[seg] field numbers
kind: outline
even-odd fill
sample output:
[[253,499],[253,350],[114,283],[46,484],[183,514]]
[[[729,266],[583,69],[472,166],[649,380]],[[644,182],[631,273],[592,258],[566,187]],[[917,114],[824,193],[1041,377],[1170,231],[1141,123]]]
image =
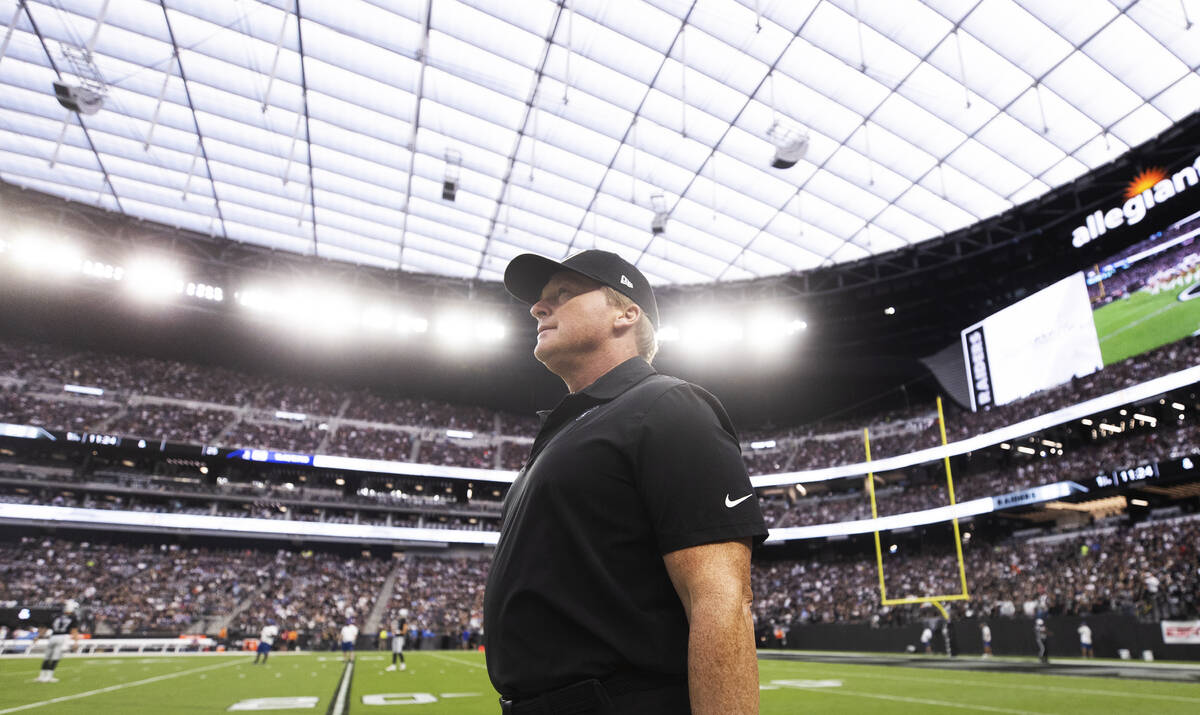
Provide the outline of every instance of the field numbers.
[[320,697],[314,696],[292,696],[288,697],[277,697],[255,698],[241,701],[229,707],[227,711],[259,711],[293,709],[310,709],[316,707]]
[[437,698],[433,695],[429,693],[385,693],[383,694],[376,694],[364,695],[362,698],[362,705],[395,705],[428,704],[437,702]]

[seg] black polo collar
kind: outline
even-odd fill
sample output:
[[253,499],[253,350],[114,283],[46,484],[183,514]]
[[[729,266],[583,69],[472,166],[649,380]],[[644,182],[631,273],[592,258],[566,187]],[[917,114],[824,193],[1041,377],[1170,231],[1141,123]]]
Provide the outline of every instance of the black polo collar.
[[566,395],[554,409],[538,411],[538,416],[544,426],[551,415],[570,405],[580,412],[587,407],[614,399],[639,382],[657,372],[647,361],[639,356],[635,356],[616,366],[579,392]]

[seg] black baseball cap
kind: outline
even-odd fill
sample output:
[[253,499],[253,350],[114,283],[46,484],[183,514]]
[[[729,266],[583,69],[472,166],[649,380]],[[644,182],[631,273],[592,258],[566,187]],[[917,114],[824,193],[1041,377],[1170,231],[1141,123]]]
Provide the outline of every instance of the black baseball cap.
[[522,302],[532,305],[541,299],[541,291],[555,273],[565,270],[574,272],[599,282],[627,296],[642,309],[657,330],[659,326],[658,308],[651,286],[643,274],[633,265],[615,253],[594,249],[581,252],[559,262],[534,254],[522,254],[511,260],[504,273],[504,285],[508,292]]

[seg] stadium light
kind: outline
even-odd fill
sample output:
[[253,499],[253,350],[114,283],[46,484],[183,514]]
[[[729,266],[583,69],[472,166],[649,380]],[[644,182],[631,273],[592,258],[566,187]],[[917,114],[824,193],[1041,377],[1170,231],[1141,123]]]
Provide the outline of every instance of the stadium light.
[[12,260],[21,268],[42,277],[59,277],[79,272],[82,264],[82,255],[77,247],[60,241],[48,240],[39,236],[30,235],[19,238],[9,249]]
[[460,313],[447,313],[439,317],[435,323],[435,332],[440,341],[449,347],[456,348],[462,348],[469,343],[473,331],[471,321],[464,315]]
[[447,429],[445,433],[448,438],[461,439],[471,439],[474,437],[474,433],[470,431]]
[[373,305],[363,310],[361,317],[361,325],[367,331],[379,333],[391,330],[396,324],[396,318],[392,311],[385,306],[379,305]]
[[429,323],[426,319],[418,317],[408,317],[399,319],[398,324],[400,332],[405,333],[423,334],[427,332],[429,327]]
[[1144,507],[1149,506],[1149,502],[1147,500],[1135,498],[1130,500],[1129,503],[1131,506]]
[[751,448],[756,450],[763,449],[768,449],[773,448],[777,445],[775,440],[766,440],[764,441],[755,441],[750,444]]
[[172,295],[183,294],[185,287],[181,272],[176,265],[162,259],[142,258],[132,263],[125,275],[124,283],[135,298],[151,302],[162,302]]
[[505,326],[498,321],[491,319],[482,319],[476,321],[475,332],[480,341],[492,343],[502,341],[506,334]]

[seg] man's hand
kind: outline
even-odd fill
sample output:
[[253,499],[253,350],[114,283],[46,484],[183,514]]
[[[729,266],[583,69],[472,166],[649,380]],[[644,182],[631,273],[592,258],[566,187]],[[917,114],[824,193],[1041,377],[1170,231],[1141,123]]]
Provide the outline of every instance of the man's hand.
[[759,681],[751,612],[752,594],[750,584],[750,540],[745,539],[701,545],[670,552],[663,557],[670,578],[683,604],[689,623],[688,669],[691,706],[694,715],[716,714],[727,715],[757,714],[759,706]]

